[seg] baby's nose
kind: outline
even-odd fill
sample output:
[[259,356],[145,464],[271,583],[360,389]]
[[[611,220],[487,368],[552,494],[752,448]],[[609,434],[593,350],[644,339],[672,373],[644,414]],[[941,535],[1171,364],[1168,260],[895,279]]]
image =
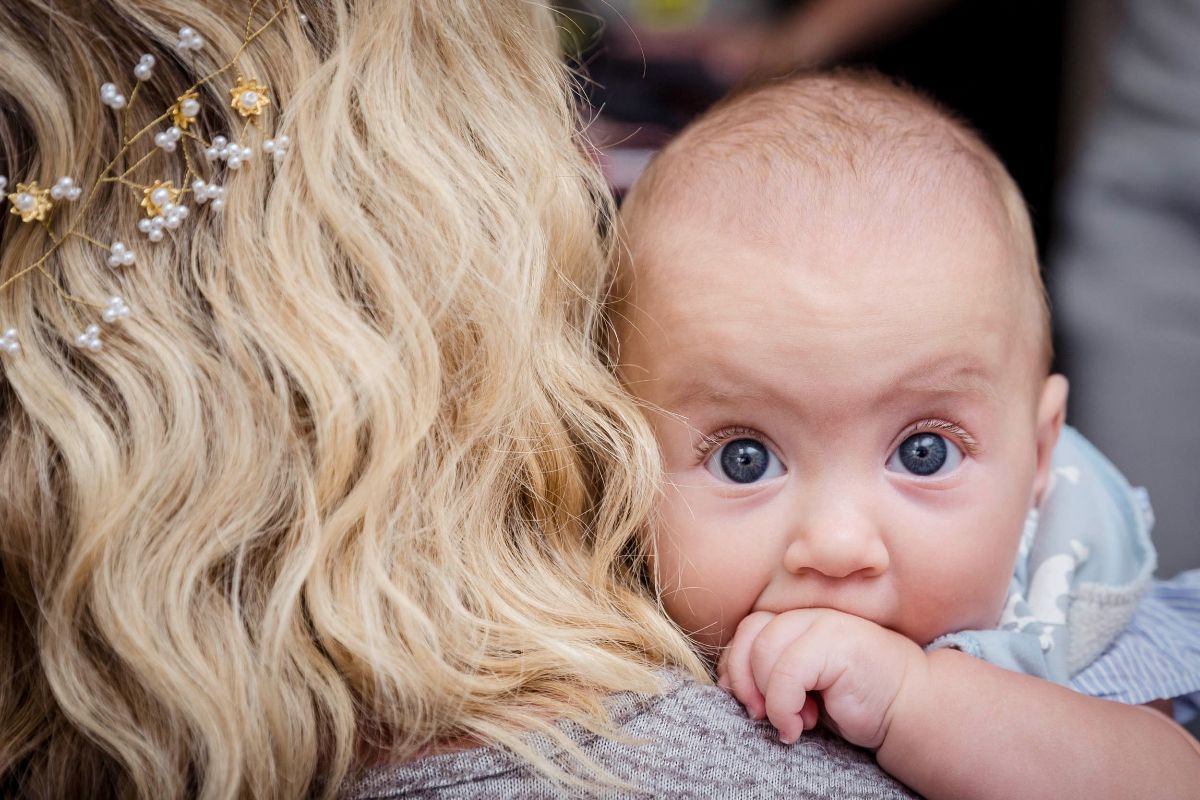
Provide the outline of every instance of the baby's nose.
[[848,503],[831,502],[812,509],[795,523],[793,533],[784,553],[784,568],[795,575],[810,569],[832,578],[842,578],[851,576],[874,577],[886,571],[890,563],[890,556],[879,525],[869,510],[854,507]]

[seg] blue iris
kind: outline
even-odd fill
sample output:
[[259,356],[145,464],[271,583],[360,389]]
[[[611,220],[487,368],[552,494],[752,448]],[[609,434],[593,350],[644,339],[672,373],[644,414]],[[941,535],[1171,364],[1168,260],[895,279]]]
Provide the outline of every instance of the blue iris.
[[770,466],[771,456],[769,450],[759,441],[748,437],[731,441],[723,446],[720,453],[720,465],[723,472],[729,479],[737,483],[752,483],[762,478]]
[[948,457],[947,441],[940,435],[928,433],[917,433],[904,440],[899,447],[897,453],[899,460],[905,469],[915,475],[926,476],[936,473],[945,465]]

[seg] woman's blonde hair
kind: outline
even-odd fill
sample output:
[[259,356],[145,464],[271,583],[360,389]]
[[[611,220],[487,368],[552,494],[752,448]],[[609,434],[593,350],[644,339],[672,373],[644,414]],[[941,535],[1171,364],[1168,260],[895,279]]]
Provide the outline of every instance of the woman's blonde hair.
[[[290,134],[291,150],[275,169],[260,155],[230,176],[221,214],[198,208],[172,238],[152,246],[135,229],[142,211],[121,182],[103,183],[79,230],[100,241],[121,238],[137,249],[137,266],[117,273],[87,241],[63,241],[44,267],[73,296],[122,295],[135,314],[93,354],[71,344],[89,318],[41,274],[29,273],[0,292],[0,325],[21,330],[21,353],[0,360],[0,791],[31,797],[296,797],[332,793],[367,754],[403,761],[444,742],[497,742],[538,762],[519,737],[565,718],[604,731],[603,696],[618,690],[654,691],[657,666],[701,667],[644,588],[644,528],[659,477],[652,436],[597,354],[607,246],[597,233],[610,214],[606,191],[580,146],[568,72],[557,56],[551,12],[531,0],[312,0],[285,14],[238,57],[240,71],[269,85],[276,127]],[[143,52],[158,60],[126,125],[137,131],[209,67],[238,50],[248,18],[263,20],[273,3],[123,0],[68,4],[30,0],[0,5],[0,172],[14,181],[70,175],[89,188],[119,145],[117,118],[99,99],[103,81],[125,82]],[[0,283],[46,250],[48,231],[6,213],[0,228]],[[242,122],[228,103],[233,73],[203,86],[201,123],[209,133],[240,131]],[[174,50],[180,25],[193,26],[208,42],[194,62]],[[151,155],[147,174],[180,183],[182,168]]]

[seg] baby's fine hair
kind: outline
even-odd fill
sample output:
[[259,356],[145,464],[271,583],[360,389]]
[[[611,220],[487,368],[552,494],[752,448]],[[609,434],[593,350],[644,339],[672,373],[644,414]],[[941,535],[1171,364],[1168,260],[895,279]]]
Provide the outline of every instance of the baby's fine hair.
[[[120,117],[102,102],[101,84],[119,80],[127,93],[142,54],[155,56],[154,78],[140,85],[123,130],[140,131],[277,9],[283,15],[238,56],[240,72],[268,86],[275,129],[288,132],[291,150],[276,164],[259,154],[229,178],[224,211],[198,207],[174,235],[148,247],[137,226],[146,215],[121,181],[102,183],[78,223],[93,240],[136,242],[137,265],[116,272],[90,243],[72,240],[0,292],[0,321],[21,331],[20,353],[0,355],[0,795],[36,798],[293,798],[334,795],[342,778],[365,758],[407,760],[437,742],[498,742],[552,771],[520,735],[533,729],[562,740],[556,718],[604,728],[603,696],[622,690],[654,690],[659,665],[700,663],[641,587],[641,531],[654,502],[659,470],[652,433],[600,358],[595,341],[607,279],[607,246],[596,231],[609,210],[605,185],[580,142],[571,80],[547,6],[526,0],[287,0],[99,0],[87,3],[0,3],[0,172],[13,184],[68,175],[89,190],[121,143]],[[51,278],[79,297],[119,293],[134,311],[95,353],[74,346],[74,337],[89,320],[58,293]],[[34,263],[63,217],[26,225],[6,207],[0,221],[0,283]],[[199,89],[201,132],[236,134],[246,124],[229,104],[233,74]],[[183,182],[183,158],[165,159],[144,142],[151,176]],[[180,26],[194,27],[206,44],[196,56],[177,52]]]
[[621,207],[621,228],[630,242],[660,222],[664,208],[687,213],[689,208],[713,205],[732,195],[732,214],[786,216],[788,209],[746,199],[769,185],[800,193],[849,180],[872,196],[917,185],[965,190],[997,222],[1018,266],[1027,275],[1040,338],[1040,357],[1048,371],[1053,357],[1048,299],[1041,276],[1030,217],[1019,189],[997,156],[967,124],[929,98],[899,82],[870,71],[843,69],[803,73],[754,85],[730,95],[693,122],[653,159]]

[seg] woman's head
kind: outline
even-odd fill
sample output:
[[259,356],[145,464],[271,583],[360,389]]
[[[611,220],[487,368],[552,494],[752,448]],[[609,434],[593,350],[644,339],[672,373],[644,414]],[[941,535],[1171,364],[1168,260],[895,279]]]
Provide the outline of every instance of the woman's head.
[[[527,0],[298,3],[111,1],[60,7],[37,0],[0,9],[0,170],[10,184],[72,176],[87,198],[122,141],[164,112],[184,90],[235,57],[237,65],[199,87],[198,142],[185,136],[172,156],[144,136],[91,201],[56,207],[43,227],[5,212],[0,230],[0,283],[18,275],[70,228],[102,244],[120,239],[136,251],[136,265],[112,269],[96,243],[71,235],[40,266],[0,290],[0,326],[19,330],[21,352],[0,357],[0,779],[32,795],[300,796],[346,773],[363,743],[401,759],[449,737],[495,739],[520,748],[515,732],[561,715],[596,725],[601,692],[651,686],[650,665],[690,661],[682,641],[639,591],[637,537],[656,483],[652,440],[595,353],[606,254],[596,231],[605,191],[578,144],[568,76],[557,55],[551,13]],[[156,245],[138,231],[140,187],[161,179],[186,186],[186,149],[198,175],[211,175],[203,148],[218,134],[251,145],[283,132],[292,144],[278,163],[259,153],[237,170],[218,169],[226,203],[219,213],[193,203],[188,219]],[[99,352],[77,348],[75,338],[114,294],[134,312],[110,330]],[[228,95],[238,76],[260,80],[272,103],[248,131]],[[144,52],[155,56],[153,76],[132,95],[133,69]],[[111,80],[133,102],[114,112],[97,90]],[[205,39],[197,52],[175,49],[185,24]]]

